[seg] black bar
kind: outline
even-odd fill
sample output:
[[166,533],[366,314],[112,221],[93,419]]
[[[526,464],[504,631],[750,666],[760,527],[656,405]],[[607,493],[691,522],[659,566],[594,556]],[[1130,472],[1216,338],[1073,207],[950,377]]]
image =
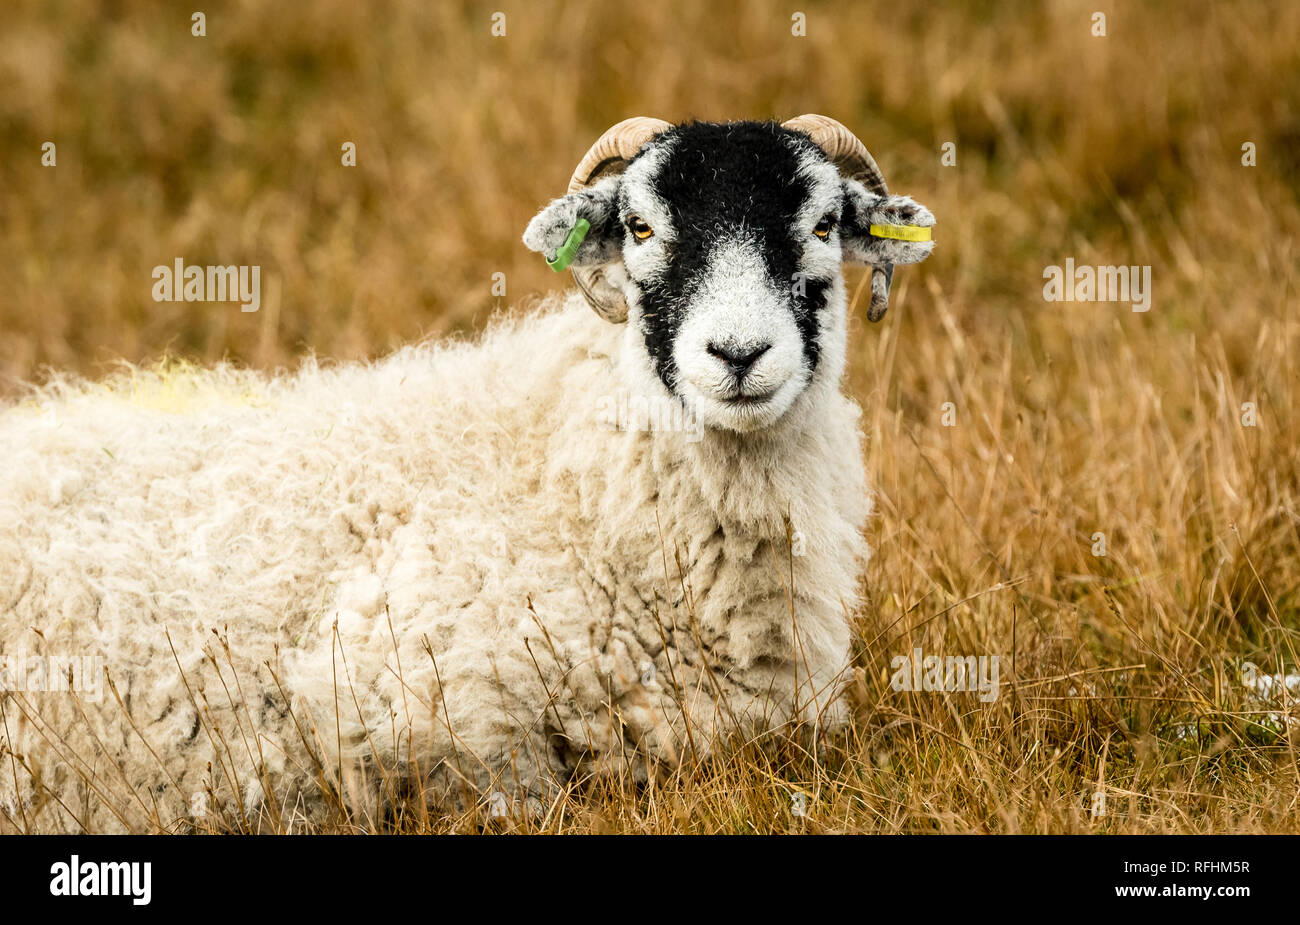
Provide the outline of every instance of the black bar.
[[[1261,900],[1272,905],[1290,897],[1296,841],[1292,836],[982,836],[627,837],[626,836],[12,836],[0,839],[0,884],[9,907],[113,909],[120,913],[273,911],[384,914],[413,906],[435,916],[450,914],[453,901],[494,916],[512,904],[526,910],[607,915],[612,901],[630,913],[693,907],[692,897],[709,896],[708,905],[730,913],[747,907],[771,912],[775,901],[790,901],[820,915],[829,907],[857,909],[864,919],[887,909],[939,915],[999,915],[1009,910],[1173,909],[1194,904],[1231,914]],[[122,896],[51,895],[72,878],[57,878],[75,854],[82,884],[97,886],[104,862],[149,863],[149,902],[137,904],[144,876],[128,882],[117,867]],[[1153,895],[1126,895],[1135,887]]]

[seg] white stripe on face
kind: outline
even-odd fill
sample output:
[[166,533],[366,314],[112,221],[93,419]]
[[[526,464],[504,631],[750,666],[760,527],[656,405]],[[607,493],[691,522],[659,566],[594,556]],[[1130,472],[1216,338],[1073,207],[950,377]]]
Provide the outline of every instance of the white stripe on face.
[[[680,377],[677,389],[706,425],[744,432],[766,426],[780,418],[807,384],[809,377],[801,334],[791,311],[789,294],[777,287],[769,275],[763,255],[754,242],[737,237],[716,244],[701,283],[692,294],[671,350]],[[762,352],[741,375],[724,357],[744,357]]]

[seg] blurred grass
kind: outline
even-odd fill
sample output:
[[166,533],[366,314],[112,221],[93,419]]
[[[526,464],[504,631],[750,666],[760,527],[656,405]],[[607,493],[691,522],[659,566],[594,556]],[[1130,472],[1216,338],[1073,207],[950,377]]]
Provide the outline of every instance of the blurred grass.
[[[567,286],[518,242],[528,217],[563,188],[574,162],[603,128],[628,115],[715,119],[831,114],[861,134],[896,191],[914,194],[939,216],[938,250],[924,266],[899,270],[893,309],[882,326],[854,324],[851,385],[866,409],[871,474],[881,493],[859,641],[858,720],[837,764],[741,759],[682,777],[649,808],[629,793],[575,795],[560,830],[1195,831],[1300,830],[1300,770],[1289,735],[1268,732],[1235,678],[1241,661],[1293,672],[1300,617],[1300,472],[1296,311],[1300,221],[1300,4],[1286,3],[805,4],[807,37],[791,37],[791,7],[765,3],[537,3],[505,7],[507,36],[491,36],[492,3],[207,2],[207,37],[190,36],[190,8],[167,3],[8,0],[0,20],[0,396],[48,366],[97,374],[118,358],[234,359],[256,366],[292,365],[306,350],[341,358],[369,357],[421,336],[466,332],[543,289]],[[917,645],[932,653],[1002,653],[1010,679],[999,703],[891,691],[888,659]],[[262,265],[263,310],[243,315],[234,304],[153,303],[150,270],[175,260]],[[1042,301],[1042,269],[1065,262],[1153,266],[1153,308]],[[816,788],[807,817],[790,818],[782,793]],[[1089,819],[1087,797],[1098,786],[1110,794],[1108,816]],[[44,141],[57,143],[58,167],[40,166]],[[1240,425],[1245,401],[1259,406],[1259,427]],[[1107,533],[1108,557],[1090,555],[1093,532]],[[358,166],[340,165],[342,142],[356,142]],[[957,427],[939,426],[942,403],[955,403]],[[956,142],[957,166],[940,165],[940,145]],[[1092,36],[1090,16],[1107,13],[1107,37]],[[1257,145],[1258,167],[1240,163],[1245,141]],[[495,272],[506,274],[507,297],[492,295]]]

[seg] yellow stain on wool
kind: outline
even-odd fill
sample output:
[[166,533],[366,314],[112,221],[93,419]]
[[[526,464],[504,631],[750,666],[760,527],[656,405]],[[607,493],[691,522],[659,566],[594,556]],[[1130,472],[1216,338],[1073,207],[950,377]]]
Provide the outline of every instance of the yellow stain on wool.
[[154,368],[143,372],[133,367],[130,371],[128,399],[133,406],[148,410],[174,414],[190,413],[198,409],[224,405],[263,406],[267,403],[265,396],[245,382],[225,383],[214,379],[200,367],[182,360],[168,358],[160,361]]

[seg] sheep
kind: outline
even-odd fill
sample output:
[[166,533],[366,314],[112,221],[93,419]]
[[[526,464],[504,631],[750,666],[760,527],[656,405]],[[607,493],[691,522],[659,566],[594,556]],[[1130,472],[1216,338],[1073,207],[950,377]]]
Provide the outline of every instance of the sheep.
[[216,811],[254,830],[317,817],[331,792],[360,806],[391,805],[413,779],[456,805],[508,795],[547,799],[568,784],[608,772],[644,780],[736,733],[802,722],[832,729],[846,717],[840,690],[849,662],[849,615],[858,604],[871,500],[864,478],[858,406],[842,392],[848,317],[842,263],[873,264],[871,317],[883,314],[893,265],[918,262],[931,253],[933,215],[910,198],[890,195],[872,158],[847,128],[823,116],[787,121],[671,124],[639,117],[611,127],[580,162],[568,194],[548,204],[528,225],[523,242],[579,285],[528,314],[496,319],[478,341],[410,345],[373,364],[305,364],[294,373],[265,374],[231,367],[130,369],[97,384],[60,376],[0,410],[0,827],[29,831],[185,831]]

